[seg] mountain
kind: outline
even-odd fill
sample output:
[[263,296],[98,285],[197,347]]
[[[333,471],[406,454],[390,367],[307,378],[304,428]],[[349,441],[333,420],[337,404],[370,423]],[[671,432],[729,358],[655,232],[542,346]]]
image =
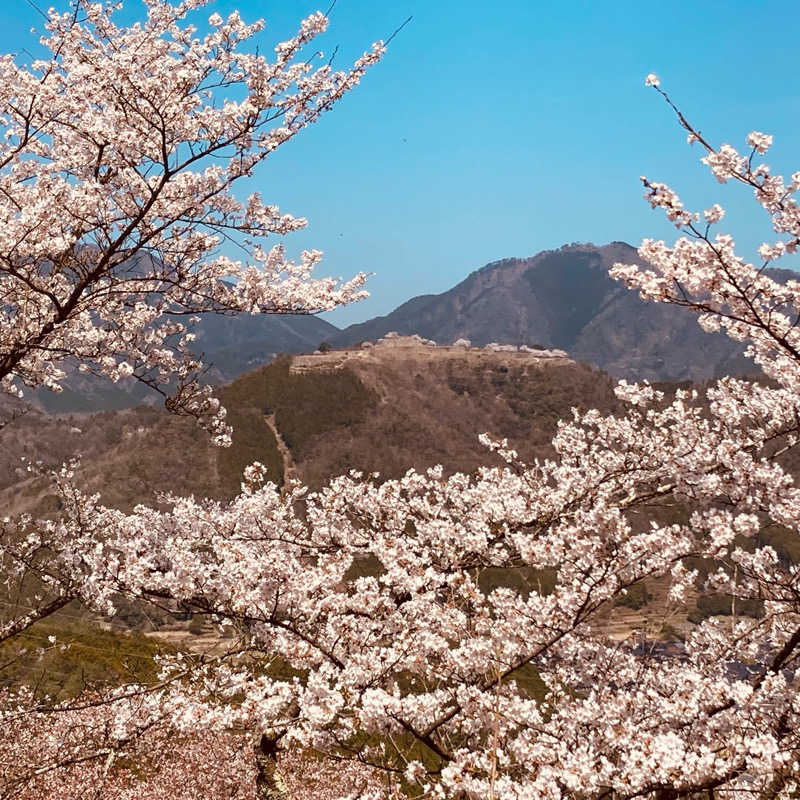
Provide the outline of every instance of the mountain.
[[694,313],[678,307],[649,303],[607,275],[614,262],[639,263],[637,251],[625,243],[615,242],[599,247],[589,244],[573,244],[524,259],[510,258],[488,264],[445,293],[414,297],[389,314],[347,328],[327,340],[334,346],[348,346],[363,340],[375,341],[391,331],[419,335],[445,344],[464,337],[477,346],[493,342],[564,349],[575,359],[595,365],[615,377],[660,380],[696,380],[732,373],[753,373],[754,365],[742,355],[743,347],[722,334],[710,335],[700,330]]
[[[346,347],[364,341],[376,341],[392,330],[449,344],[462,337],[480,346],[493,342],[563,349],[574,359],[598,367],[614,377],[657,380],[700,380],[721,375],[755,372],[754,364],[742,355],[743,347],[722,334],[709,335],[701,330],[692,311],[668,305],[649,303],[608,276],[608,269],[616,262],[638,262],[637,250],[620,241],[606,245],[574,244],[523,259],[510,258],[485,265],[444,294],[415,296],[389,314],[340,330],[318,317],[297,315],[204,316],[196,328],[196,350],[211,367],[208,378],[218,384],[272,360],[279,353],[311,352],[324,340],[336,347]],[[129,408],[143,402],[158,402],[158,398],[132,380],[115,384],[74,373],[61,395],[41,390],[32,398],[41,409],[58,413]],[[794,275],[786,271],[771,272],[780,281]]]
[[[312,351],[325,339],[338,332],[338,328],[314,315],[306,314],[203,314],[194,326],[189,325],[185,316],[178,319],[196,335],[193,349],[211,369],[214,382],[227,381],[248,370],[270,361],[278,354]],[[160,271],[150,254],[139,253],[123,265],[126,273],[149,274]]]
[[194,349],[205,354],[204,361],[213,366],[224,381],[272,360],[278,354],[314,351],[320,343],[338,333],[339,329],[318,317],[310,315],[244,315],[234,316],[208,315],[197,325]]

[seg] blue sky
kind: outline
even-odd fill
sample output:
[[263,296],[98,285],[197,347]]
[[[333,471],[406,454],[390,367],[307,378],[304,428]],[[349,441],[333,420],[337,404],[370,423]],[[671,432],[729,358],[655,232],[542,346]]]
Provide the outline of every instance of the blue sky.
[[[343,66],[374,40],[388,36],[409,14],[414,16],[361,86],[320,122],[273,155],[256,180],[264,198],[310,220],[309,228],[285,241],[290,252],[313,246],[325,251],[324,273],[346,276],[360,270],[372,271],[371,299],[328,316],[340,326],[386,312],[415,295],[445,291],[484,263],[509,256],[526,256],[573,241],[638,243],[643,237],[674,238],[674,230],[644,203],[638,175],[666,181],[679,191],[687,206],[701,209],[718,200],[729,210],[723,228],[735,235],[745,256],[771,234],[764,217],[743,188],[719,186],[699,163],[700,150],[689,148],[668,107],[642,83],[647,72],[655,71],[684,112],[711,140],[743,147],[746,133],[756,128],[776,136],[769,163],[784,173],[800,169],[800,93],[794,36],[800,22],[799,3],[762,0],[644,2],[538,2],[529,0],[338,0],[322,48],[340,47],[336,62]],[[208,7],[224,15],[237,7],[246,19],[266,18],[265,49],[291,34],[299,18],[323,5],[309,0],[219,0]],[[4,52],[36,47],[29,29],[43,21],[26,0],[5,0],[0,45]],[[140,4],[126,0],[126,16],[135,14]]]

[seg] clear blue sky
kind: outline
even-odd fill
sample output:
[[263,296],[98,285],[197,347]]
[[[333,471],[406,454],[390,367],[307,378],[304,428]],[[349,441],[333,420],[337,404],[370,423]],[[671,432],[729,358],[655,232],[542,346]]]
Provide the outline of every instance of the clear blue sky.
[[[526,256],[573,241],[638,243],[644,236],[672,237],[674,232],[643,200],[639,174],[672,183],[690,207],[701,209],[718,200],[729,210],[728,227],[748,254],[771,233],[745,189],[718,186],[698,162],[700,151],[689,148],[667,106],[642,83],[647,72],[654,71],[690,119],[711,139],[741,146],[748,131],[756,128],[776,135],[770,163],[784,173],[800,169],[798,62],[794,40],[800,21],[798,0],[697,0],[598,2],[511,0],[338,0],[323,49],[339,46],[338,64],[344,65],[375,39],[387,37],[410,13],[414,17],[361,86],[312,129],[276,153],[257,178],[264,198],[310,220],[309,229],[286,240],[290,252],[313,246],[325,251],[324,273],[347,276],[359,270],[373,271],[370,300],[328,316],[339,326],[387,312],[413,295],[444,291],[487,262],[510,256]],[[290,35],[301,16],[326,4],[305,0],[219,0],[208,8],[224,14],[237,7],[246,19],[265,17],[264,48]],[[25,0],[4,0],[0,49],[36,48],[29,29],[43,21]],[[139,7],[136,0],[126,0],[126,15]]]

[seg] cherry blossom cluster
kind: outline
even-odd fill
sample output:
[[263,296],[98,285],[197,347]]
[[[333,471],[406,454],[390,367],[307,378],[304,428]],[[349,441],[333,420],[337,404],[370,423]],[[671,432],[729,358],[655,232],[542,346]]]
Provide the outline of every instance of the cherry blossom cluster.
[[[305,313],[329,309],[362,297],[363,273],[346,282],[311,278],[322,254],[305,251],[298,263],[287,259],[283,246],[265,241],[303,227],[307,222],[264,202],[257,191],[240,200],[233,193],[235,182],[252,175],[256,166],[332,106],[357,83],[384,50],[379,42],[345,71],[336,71],[318,55],[308,58],[308,45],[327,28],[327,17],[317,12],[303,21],[295,37],[276,46],[271,59],[254,48],[264,23],[246,24],[235,11],[225,20],[214,12],[204,35],[187,19],[208,4],[206,0],[185,0],[179,4],[145,0],[147,20],[124,28],[115,23],[119,5],[77,0],[68,13],[50,12],[42,44],[49,54],[25,67],[9,54],[0,61],[0,387],[20,395],[24,386],[60,390],[66,371],[75,367],[112,379],[139,379],[168,396],[174,411],[194,415],[225,445],[227,430],[221,410],[196,383],[203,367],[190,351],[191,336],[181,318],[198,312]],[[246,256],[235,261],[220,248],[229,243]]]
[[[467,476],[437,468],[391,480],[355,473],[333,479],[316,494],[297,483],[278,488],[257,463],[245,472],[240,494],[227,503],[164,494],[159,505],[123,513],[82,492],[69,465],[53,476],[63,507],[55,520],[4,519],[0,551],[9,588],[36,574],[40,590],[27,611],[4,622],[0,639],[11,639],[71,601],[110,616],[119,597],[207,616],[225,637],[222,653],[163,656],[156,685],[119,688],[93,701],[108,721],[97,743],[89,731],[77,742],[105,755],[124,742],[175,741],[218,733],[255,759],[256,792],[304,798],[422,796],[433,798],[539,800],[602,798],[793,798],[800,788],[800,567],[760,539],[767,525],[798,536],[800,491],[787,464],[800,434],[800,283],[774,281],[763,268],[800,243],[799,175],[787,183],[756,160],[771,143],[765,133],[748,136],[749,156],[710,143],[678,115],[715,178],[747,184],[770,216],[779,242],[766,245],[756,266],[735,255],[732,236],[710,232],[723,218],[722,206],[692,214],[668,186],[645,179],[646,197],[685,234],[672,245],[646,239],[639,252],[648,267],[616,264],[611,273],[648,299],[690,307],[704,327],[741,340],[770,381],[721,378],[703,392],[682,389],[668,396],[647,384],[619,383],[620,413],[578,412],[558,425],[551,458],[527,465],[506,441],[483,440],[504,462]],[[171,187],[129,202],[121,184],[110,219],[130,238],[157,242],[164,255],[142,270],[108,238],[64,251],[64,261],[31,248],[13,286],[24,317],[46,320],[61,285],[82,280],[116,311],[87,315],[84,334],[100,322],[93,358],[109,357],[106,375],[136,374],[140,361],[117,358],[140,334],[108,323],[133,313],[160,351],[164,340],[151,332],[168,306],[119,301],[115,280],[195,310],[199,298],[224,308],[279,310],[304,297],[316,253],[290,268],[279,251],[255,251],[266,273],[208,257],[204,226],[219,230],[233,220],[252,237],[272,226],[296,225],[255,200],[243,207],[213,188],[230,179],[224,168],[191,175],[185,194],[168,157],[147,173],[146,185]],[[266,62],[231,57],[233,41],[251,32],[237,18],[212,18],[206,45],[177,28],[173,18],[198,2],[175,8],[151,1],[147,25],[119,33],[103,6],[82,6],[92,26],[54,15],[51,25],[61,61],[102,34],[114,43],[159,30],[156,65],[192,51],[186,81],[198,87],[194,58],[234,81],[241,71],[257,108],[273,87]],[[611,638],[607,622],[616,602],[642,582],[663,587],[663,616],[684,615],[697,588],[729,598],[732,614],[696,624],[677,654],[664,655],[646,630],[623,642]],[[151,83],[144,67],[132,107],[109,108],[112,119],[150,117],[144,98],[177,91],[185,105],[153,136],[103,146],[95,183],[113,187],[132,147],[157,148],[201,106],[193,93],[183,97],[180,68]],[[72,720],[58,704],[26,704],[12,696],[0,703],[0,723],[30,727],[3,747],[28,747],[54,775],[72,766],[49,761],[46,720]],[[86,358],[67,321],[44,329],[11,371],[56,383],[62,354]],[[281,91],[282,125],[295,114],[314,116],[346,79],[323,74],[326,90],[306,98],[302,88],[317,81],[304,64]],[[313,782],[314,763],[295,787],[281,788],[280,766],[309,753],[351,769],[344,784]],[[203,106],[204,142],[228,141],[252,108]],[[96,86],[91,61],[76,59],[74,71],[52,73]],[[205,205],[174,214],[172,190]],[[68,209],[71,192],[92,180],[84,174],[60,187]],[[32,786],[45,773],[34,770],[14,779]],[[297,39],[312,35],[322,21],[312,16]],[[736,613],[745,602],[758,604],[758,617]],[[49,143],[32,160],[47,167]],[[348,300],[325,283],[324,297]],[[97,757],[92,780],[106,780]],[[656,75],[646,83],[664,95]],[[281,45],[279,61],[294,47]]]
[[3,737],[0,743],[0,796],[7,797],[70,799],[87,795],[118,800],[138,798],[175,798],[222,797],[255,799],[253,762],[244,757],[245,750],[234,735],[220,736],[198,735],[192,737],[166,736],[167,728],[158,724],[162,717],[155,694],[113,698],[88,695],[71,705],[64,704],[57,713],[43,714],[37,712],[42,700],[27,692],[2,696]]
[[388,782],[358,763],[325,760],[310,752],[293,751],[283,754],[265,769],[259,769],[259,738],[245,731],[215,731],[199,729],[183,733],[164,723],[164,710],[176,699],[167,693],[141,692],[130,686],[116,697],[91,694],[59,705],[56,711],[41,712],[42,700],[26,690],[0,696],[4,734],[0,742],[0,796],[45,800],[74,800],[80,796],[114,800],[261,800],[269,789],[274,797],[321,800],[393,797]]

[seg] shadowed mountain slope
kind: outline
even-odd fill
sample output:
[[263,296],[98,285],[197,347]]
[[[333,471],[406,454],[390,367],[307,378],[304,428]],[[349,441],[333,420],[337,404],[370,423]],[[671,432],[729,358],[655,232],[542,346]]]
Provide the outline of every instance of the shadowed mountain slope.
[[[535,345],[564,349],[575,359],[596,365],[616,377],[661,380],[703,379],[729,373],[754,372],[753,364],[742,356],[742,346],[721,334],[709,335],[701,330],[693,312],[671,306],[648,303],[607,275],[614,262],[639,263],[636,249],[620,241],[599,247],[588,244],[568,245],[556,251],[545,251],[528,259],[507,259],[486,265],[444,294],[415,297],[388,315],[346,328],[331,338],[331,344],[345,346],[364,340],[376,340],[391,330],[404,334],[416,333],[444,344],[463,337],[480,346],[492,342]],[[791,273],[775,272],[778,277]]]

